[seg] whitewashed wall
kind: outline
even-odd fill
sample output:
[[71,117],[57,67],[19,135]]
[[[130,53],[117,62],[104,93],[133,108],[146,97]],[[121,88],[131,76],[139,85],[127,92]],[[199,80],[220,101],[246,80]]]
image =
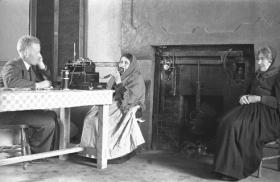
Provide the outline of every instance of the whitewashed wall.
[[[7,61],[16,57],[17,56],[16,45],[18,38],[23,35],[29,33],[29,0],[0,0],[0,55],[0,61],[6,61]],[[0,63],[1,66],[1,62]]]

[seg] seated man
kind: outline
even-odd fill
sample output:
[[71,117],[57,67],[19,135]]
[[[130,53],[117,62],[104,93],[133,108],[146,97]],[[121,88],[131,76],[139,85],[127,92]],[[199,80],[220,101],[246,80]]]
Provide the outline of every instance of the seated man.
[[[4,66],[2,72],[3,81],[5,87],[10,88],[30,88],[34,89],[43,88],[47,88],[51,87],[51,82],[49,81],[50,73],[43,61],[40,51],[40,41],[36,37],[25,35],[18,40],[17,47],[19,58],[7,62]],[[46,110],[33,110],[31,111],[23,111],[1,112],[0,115],[0,124],[27,124],[30,128],[29,132],[31,151],[32,153],[36,153],[48,151],[53,148],[53,140],[56,128],[56,120],[57,118],[55,112]]]

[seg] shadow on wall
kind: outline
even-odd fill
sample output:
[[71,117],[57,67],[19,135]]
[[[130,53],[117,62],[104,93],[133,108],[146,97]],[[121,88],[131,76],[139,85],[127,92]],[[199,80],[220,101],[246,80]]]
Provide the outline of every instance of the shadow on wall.
[[150,95],[151,84],[151,80],[145,80],[145,86],[146,90],[145,95],[145,107],[146,107],[144,111],[143,110],[143,114],[142,118],[146,121],[144,122],[139,124],[140,127],[145,140],[145,148],[148,149],[150,148],[151,144],[151,136],[150,129],[151,125],[150,116],[151,116],[150,109],[151,104]]

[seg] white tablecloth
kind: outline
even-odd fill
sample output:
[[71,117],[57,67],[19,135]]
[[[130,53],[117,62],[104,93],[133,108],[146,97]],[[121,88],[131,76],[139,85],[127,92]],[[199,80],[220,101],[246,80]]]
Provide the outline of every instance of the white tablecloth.
[[36,109],[64,108],[66,108],[87,105],[103,105],[112,103],[112,90],[44,90],[40,91],[0,91],[0,112],[5,111],[31,110]]
[[6,91],[0,90],[0,112],[9,111],[30,110],[43,109],[60,108],[60,143],[59,150],[24,156],[0,160],[0,165],[5,165],[48,157],[60,155],[61,160],[65,157],[61,155],[72,153],[80,152],[85,149],[81,147],[66,148],[69,143],[70,129],[70,108],[73,107],[88,105],[99,105],[99,134],[98,139],[97,160],[97,168],[103,169],[107,167],[107,155],[106,157],[107,149],[107,126],[109,115],[109,104],[112,104],[113,90],[41,90],[43,91],[37,90],[30,90],[25,91],[21,90]]

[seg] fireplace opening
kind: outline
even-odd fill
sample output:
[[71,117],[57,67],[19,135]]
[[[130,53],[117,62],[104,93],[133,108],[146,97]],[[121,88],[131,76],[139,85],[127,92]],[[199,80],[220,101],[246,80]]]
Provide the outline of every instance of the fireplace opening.
[[216,131],[219,121],[223,114],[238,104],[239,96],[245,93],[249,83],[250,77],[255,73],[255,65],[254,46],[251,44],[232,44],[228,45],[166,45],[154,47],[155,55],[155,77],[153,123],[153,145],[160,149],[177,150],[184,150],[191,142],[203,148],[209,152],[213,152]]

